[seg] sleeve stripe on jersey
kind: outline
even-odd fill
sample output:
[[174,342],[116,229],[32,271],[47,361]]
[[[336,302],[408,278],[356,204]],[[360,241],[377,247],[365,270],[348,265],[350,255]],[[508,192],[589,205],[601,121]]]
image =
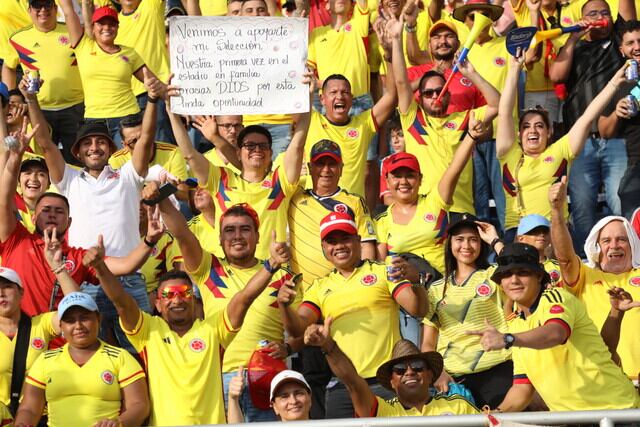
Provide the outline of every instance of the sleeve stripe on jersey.
[[137,371],[131,375],[125,378],[121,379],[119,379],[119,383],[123,383],[127,381],[136,376],[141,375],[144,377],[144,372],[141,368],[141,370]]
[[226,309],[222,311],[222,317],[223,323],[225,327],[228,332],[237,333],[240,329],[240,327],[234,329],[230,323],[230,319],[228,317],[228,308],[226,308]]
[[517,375],[513,375],[513,384],[531,384],[531,383],[526,374],[515,374]]
[[572,331],[570,326],[569,325],[565,320],[557,318],[553,318],[548,320],[545,322],[545,325],[549,323],[556,323],[560,325],[565,329],[567,333],[567,337],[563,342],[562,344],[565,344],[568,340],[571,335]]
[[322,318],[322,315],[320,307],[319,307],[315,304],[309,301],[304,301],[301,303],[301,307],[303,306],[308,308],[314,312],[320,318]]
[[46,388],[46,384],[43,382],[37,380],[30,376],[27,376],[27,378],[31,381],[32,381],[38,385],[39,385],[43,388]]
[[411,283],[405,280],[399,283],[398,284],[394,289],[392,293],[393,298],[396,299],[398,294],[403,290],[408,287],[411,287],[412,285]]
[[129,331],[124,328],[125,327],[122,328],[126,335],[136,335],[142,328],[144,321],[144,316],[142,310],[138,309],[138,312],[139,318],[136,325],[133,330]]
[[[377,396],[373,396],[373,400],[370,412],[367,416],[370,417],[377,417],[378,407],[378,401],[376,397]],[[361,418],[362,416],[356,412],[355,413],[355,408],[354,410],[356,419],[357,418]]]

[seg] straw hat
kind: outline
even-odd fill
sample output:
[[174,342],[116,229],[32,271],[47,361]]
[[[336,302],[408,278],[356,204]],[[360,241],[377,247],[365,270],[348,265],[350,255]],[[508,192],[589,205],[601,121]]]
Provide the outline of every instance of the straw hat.
[[409,360],[421,359],[425,361],[428,367],[433,373],[433,380],[437,379],[440,375],[443,369],[443,358],[437,351],[421,352],[415,344],[408,340],[403,339],[395,343],[393,350],[391,359],[379,367],[376,374],[377,379],[380,384],[387,389],[392,390],[390,382],[392,371],[392,367],[397,363]]

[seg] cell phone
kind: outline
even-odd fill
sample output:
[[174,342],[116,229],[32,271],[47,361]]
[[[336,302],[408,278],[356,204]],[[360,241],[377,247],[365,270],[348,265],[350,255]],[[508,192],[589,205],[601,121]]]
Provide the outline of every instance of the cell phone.
[[163,200],[177,192],[177,187],[170,183],[164,183],[160,188],[158,197],[150,200],[143,200],[144,205],[152,206],[157,204]]

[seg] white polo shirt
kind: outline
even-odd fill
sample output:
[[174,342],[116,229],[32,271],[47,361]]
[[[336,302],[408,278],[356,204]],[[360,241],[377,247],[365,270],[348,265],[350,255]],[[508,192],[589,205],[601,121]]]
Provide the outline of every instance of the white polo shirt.
[[77,247],[88,248],[96,245],[99,233],[103,235],[106,255],[120,257],[128,255],[140,242],[139,226],[140,192],[143,186],[144,179],[138,175],[130,160],[116,171],[107,164],[97,179],[93,177],[84,170],[76,170],[67,165],[62,180],[55,185],[59,192],[68,198],[70,205],[70,214],[72,221],[68,235],[69,245]]

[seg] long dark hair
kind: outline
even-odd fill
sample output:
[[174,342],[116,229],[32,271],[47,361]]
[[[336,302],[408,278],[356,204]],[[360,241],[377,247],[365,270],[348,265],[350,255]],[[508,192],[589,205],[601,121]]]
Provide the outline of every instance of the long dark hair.
[[485,269],[489,267],[488,256],[490,252],[490,248],[488,244],[481,239],[477,228],[469,225],[464,225],[455,228],[449,232],[448,232],[444,250],[445,252],[445,288],[444,292],[446,292],[446,288],[451,277],[457,268],[457,260],[454,256],[451,247],[451,243],[452,237],[459,234],[463,230],[471,230],[478,235],[481,245],[480,253],[475,261],[476,269]]

